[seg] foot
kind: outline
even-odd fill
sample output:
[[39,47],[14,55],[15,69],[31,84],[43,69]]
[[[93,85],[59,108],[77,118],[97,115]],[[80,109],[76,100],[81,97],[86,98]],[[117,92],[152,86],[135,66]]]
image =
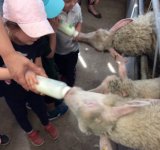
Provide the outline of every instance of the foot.
[[10,140],[8,136],[4,135],[0,135],[0,145],[5,145],[9,144]]
[[62,101],[62,103],[56,106],[54,110],[50,111],[48,111],[47,116],[48,114],[48,119],[51,120],[57,119],[59,117],[63,115],[67,112],[68,108],[68,106],[66,106]]
[[92,14],[94,17],[98,18],[102,18],[101,14],[98,12],[96,10],[94,6],[95,5],[89,5],[88,8],[88,12]]
[[58,130],[57,129],[53,124],[49,123],[48,125],[44,127],[46,132],[50,135],[53,140],[56,140],[58,137]]
[[35,130],[31,131],[32,132],[28,133],[28,137],[31,142],[34,146],[40,146],[44,143],[44,139],[40,136],[38,131],[33,131]]

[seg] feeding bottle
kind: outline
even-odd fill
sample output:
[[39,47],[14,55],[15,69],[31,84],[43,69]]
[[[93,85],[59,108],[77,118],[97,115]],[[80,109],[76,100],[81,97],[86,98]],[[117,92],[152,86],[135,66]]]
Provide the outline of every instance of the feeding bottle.
[[80,32],[76,31],[74,26],[68,23],[61,21],[59,26],[58,29],[62,32],[69,36],[76,37],[79,33]]
[[61,99],[64,98],[65,94],[72,88],[70,87],[65,83],[57,80],[51,79],[45,77],[39,76],[37,76],[38,84],[36,84],[36,90],[39,92],[48,96],[50,96],[57,99]]

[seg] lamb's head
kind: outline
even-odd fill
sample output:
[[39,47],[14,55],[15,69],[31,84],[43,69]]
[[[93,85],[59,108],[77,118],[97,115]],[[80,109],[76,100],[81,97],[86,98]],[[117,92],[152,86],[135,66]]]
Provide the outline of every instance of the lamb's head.
[[112,128],[115,124],[116,121],[121,117],[137,110],[137,108],[147,105],[148,105],[148,102],[143,103],[142,101],[126,102],[125,103],[121,105],[117,105],[117,102],[124,101],[122,100],[124,99],[119,96],[115,95],[110,95],[112,94],[106,95],[92,92],[81,90],[83,89],[77,88],[72,88],[67,94],[64,99],[65,99],[65,102],[69,107],[76,117],[77,118],[80,130],[85,133],[92,133],[98,135],[100,135],[112,129]]
[[134,94],[131,93],[134,93],[134,86],[132,80],[128,79],[129,78],[123,79],[123,80],[116,76],[108,76],[103,82],[103,84],[107,84],[108,88],[108,91],[114,94],[115,94],[125,97],[133,97],[134,99]]
[[112,34],[108,31],[105,29],[97,29],[99,30],[88,33],[80,33],[79,36],[79,41],[81,41],[89,44],[95,48],[95,49],[99,51],[103,51],[109,49],[111,47],[112,43]]
[[106,96],[102,94],[85,91],[79,88],[75,88],[75,87],[68,92],[64,99],[66,104],[68,105],[70,109],[76,117],[78,121],[79,127],[81,131],[87,134],[91,132],[92,132],[88,125],[91,125],[94,120],[97,125],[99,121],[99,119],[97,122],[97,118],[100,118],[101,112],[104,108],[104,104],[102,103],[103,99],[105,99]]
[[132,80],[128,79],[129,78],[123,79],[123,80],[118,77],[114,75],[110,75],[112,76],[107,76],[97,88],[90,90],[90,91],[99,93],[106,94],[110,93],[119,95],[124,97],[128,97],[129,96],[134,98],[135,96],[133,95],[136,95],[131,93],[134,93],[134,86],[132,82]]

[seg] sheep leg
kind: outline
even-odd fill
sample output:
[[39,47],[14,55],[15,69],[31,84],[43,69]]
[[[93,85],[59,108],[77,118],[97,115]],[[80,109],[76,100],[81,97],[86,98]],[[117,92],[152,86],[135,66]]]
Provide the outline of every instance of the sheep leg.
[[118,65],[119,75],[121,79],[123,79],[127,78],[127,76],[126,65],[125,67],[126,62],[125,58],[115,51],[115,49],[111,48],[110,47],[109,51],[112,56],[116,61]]
[[127,78],[127,74],[126,65],[123,63],[118,63],[118,67],[119,77],[123,80]]
[[106,135],[101,135],[100,137],[100,141],[99,146],[100,144],[100,150],[113,150],[111,145],[110,141]]
[[134,20],[130,18],[125,18],[127,19],[123,19],[117,22],[109,31],[114,32],[115,32],[124,26],[128,24]]

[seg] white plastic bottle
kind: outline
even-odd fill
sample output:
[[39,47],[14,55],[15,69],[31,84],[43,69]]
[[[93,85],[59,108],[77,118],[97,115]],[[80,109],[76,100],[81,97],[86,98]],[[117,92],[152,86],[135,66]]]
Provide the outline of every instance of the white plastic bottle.
[[55,80],[40,76],[37,76],[38,84],[36,84],[36,90],[39,92],[48,96],[50,96],[57,99],[61,99],[64,98],[65,94],[72,88],[68,86],[67,85],[67,84],[63,82]]
[[62,32],[69,36],[76,37],[79,33],[80,32],[76,31],[74,26],[62,21],[61,21],[59,26],[58,29]]

